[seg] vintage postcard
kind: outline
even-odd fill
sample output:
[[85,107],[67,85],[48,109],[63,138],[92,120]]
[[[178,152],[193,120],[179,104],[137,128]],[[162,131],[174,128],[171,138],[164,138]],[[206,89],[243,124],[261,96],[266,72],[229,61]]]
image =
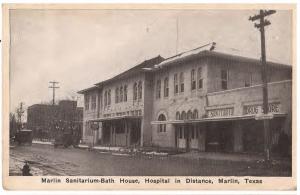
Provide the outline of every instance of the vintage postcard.
[[296,190],[296,107],[295,89],[296,51],[296,5],[289,4],[104,4],[3,4],[3,100],[3,185],[6,190],[154,190]]

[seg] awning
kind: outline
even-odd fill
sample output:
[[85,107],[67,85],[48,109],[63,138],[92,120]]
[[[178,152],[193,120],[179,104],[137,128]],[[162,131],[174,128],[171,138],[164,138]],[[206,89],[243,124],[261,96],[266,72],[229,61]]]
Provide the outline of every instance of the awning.
[[86,121],[91,122],[97,122],[108,121],[113,120],[128,119],[140,119],[143,117],[141,116],[117,116],[113,117],[107,117],[92,119]]
[[[151,123],[152,125],[165,124],[187,124],[198,123],[211,122],[224,121],[228,121],[245,120],[254,119],[255,121],[255,116],[257,115],[245,115],[241,116],[235,116],[223,117],[205,118],[198,119],[182,120],[178,120],[160,121],[152,121]],[[274,118],[283,117],[284,117],[288,114],[284,113],[275,113],[273,114]]]

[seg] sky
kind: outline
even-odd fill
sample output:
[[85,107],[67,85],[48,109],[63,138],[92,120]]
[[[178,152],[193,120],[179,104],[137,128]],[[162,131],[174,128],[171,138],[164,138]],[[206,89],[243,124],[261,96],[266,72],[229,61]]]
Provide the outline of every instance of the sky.
[[[120,73],[146,60],[160,55],[166,58],[181,52],[189,50],[211,42],[216,42],[216,48],[221,47],[230,50],[234,49],[250,55],[260,57],[260,34],[248,17],[258,13],[258,10],[37,10],[18,10],[10,10],[10,110],[14,112],[19,103],[24,102],[26,107],[38,103],[52,101],[52,90],[48,88],[50,86],[49,81],[59,81],[59,88],[56,92],[56,99],[78,99],[81,106],[83,98],[76,92]],[[272,24],[266,27],[266,42],[267,60],[287,64],[292,64],[292,50],[291,46],[292,40],[292,15],[291,11],[278,11],[274,14],[268,17]]]

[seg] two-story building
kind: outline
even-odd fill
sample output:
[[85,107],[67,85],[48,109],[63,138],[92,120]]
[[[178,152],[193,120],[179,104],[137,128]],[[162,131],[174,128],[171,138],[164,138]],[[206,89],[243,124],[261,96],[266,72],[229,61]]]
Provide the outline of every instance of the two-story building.
[[[89,111],[89,103],[85,103],[84,122],[85,131],[89,127],[88,122],[97,122],[101,125],[95,125],[97,134],[102,144],[119,145],[125,146],[133,144],[147,145],[188,150],[193,149],[201,151],[260,152],[264,150],[264,133],[262,120],[257,120],[262,111],[262,92],[261,63],[259,59],[230,54],[218,51],[217,46],[213,44],[191,50],[166,59],[158,57],[143,63],[109,80],[97,84],[92,88],[80,91],[85,96],[86,102],[93,102],[90,94],[95,94],[96,104],[94,111]],[[290,137],[291,133],[292,113],[291,109],[292,91],[292,66],[278,63],[268,62],[268,74],[269,112],[273,114],[270,121],[271,131],[271,140],[274,146],[278,144],[280,135],[284,134]],[[87,137],[94,133],[84,133]],[[126,101],[124,101],[125,93],[126,87]]]

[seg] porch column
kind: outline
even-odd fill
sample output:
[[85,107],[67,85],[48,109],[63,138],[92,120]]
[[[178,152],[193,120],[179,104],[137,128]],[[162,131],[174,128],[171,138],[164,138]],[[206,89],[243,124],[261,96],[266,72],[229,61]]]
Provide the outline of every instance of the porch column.
[[234,139],[233,144],[233,148],[234,152],[242,152],[243,150],[243,139],[242,141],[243,133],[242,126],[240,121],[238,121],[234,123],[233,133]]

